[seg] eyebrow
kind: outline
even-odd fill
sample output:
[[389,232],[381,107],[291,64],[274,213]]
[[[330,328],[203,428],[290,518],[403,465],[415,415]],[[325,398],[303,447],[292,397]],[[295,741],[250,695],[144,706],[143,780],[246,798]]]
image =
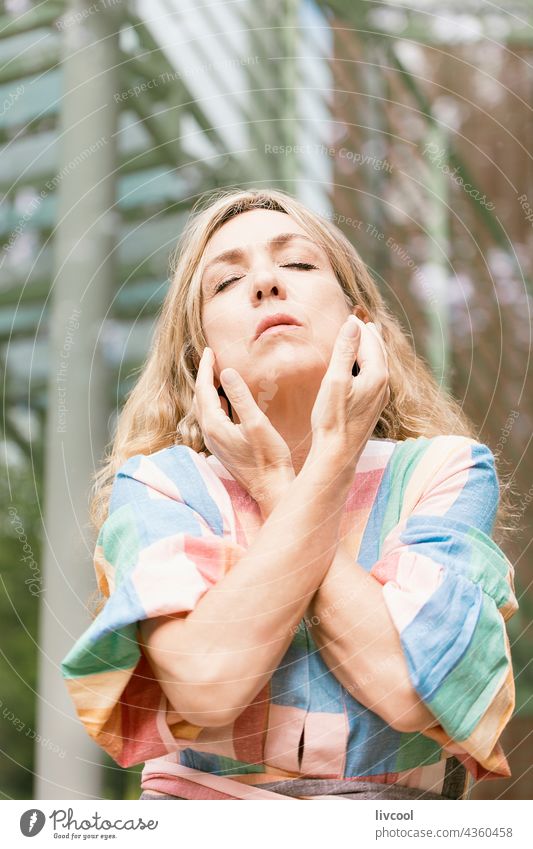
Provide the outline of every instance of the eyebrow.
[[[286,232],[288,233],[282,233],[268,240],[265,245],[269,248],[273,247],[278,248],[283,246],[289,242],[296,239],[302,239],[308,241],[314,248],[317,244],[309,237],[303,234]],[[238,260],[243,258],[245,250],[240,248],[235,248],[226,250],[209,261],[205,267],[204,271],[206,271],[215,265]]]

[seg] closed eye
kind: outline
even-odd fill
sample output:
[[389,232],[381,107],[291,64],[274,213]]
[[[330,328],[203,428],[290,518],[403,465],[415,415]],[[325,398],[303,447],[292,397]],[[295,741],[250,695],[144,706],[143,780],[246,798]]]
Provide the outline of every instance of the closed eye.
[[312,270],[312,269],[316,270],[318,268],[314,265],[309,263],[301,262],[294,262],[292,263],[285,264],[281,267],[293,267],[298,268],[302,270]]
[[237,276],[233,276],[217,285],[215,289],[215,293],[216,293],[222,290],[228,285],[232,282],[233,282],[242,278]]
[[[297,268],[300,270],[316,270],[318,267],[310,263],[302,262],[294,262],[290,263],[286,263],[280,267],[287,268]],[[222,290],[228,285],[233,282],[242,278],[238,276],[234,276],[227,279],[218,284],[215,289],[215,294]]]

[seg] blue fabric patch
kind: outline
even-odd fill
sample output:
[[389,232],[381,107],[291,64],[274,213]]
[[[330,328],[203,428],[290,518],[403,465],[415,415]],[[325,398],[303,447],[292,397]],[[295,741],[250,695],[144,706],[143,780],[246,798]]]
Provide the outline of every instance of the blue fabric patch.
[[343,687],[325,663],[310,634],[308,634],[309,646],[308,665],[309,687],[309,706],[309,712],[344,713],[342,693]]
[[307,640],[298,635],[291,643],[277,668],[273,674],[270,682],[271,694],[271,702],[274,704],[299,708],[305,711],[308,709],[310,694],[307,650]]
[[397,446],[391,455],[380,482],[376,496],[369,515],[361,543],[357,561],[368,573],[374,564],[378,561],[380,553],[380,538],[385,514],[388,506],[391,489],[391,460],[397,450]]
[[471,445],[473,465],[469,470],[467,479],[461,491],[454,502],[446,512],[446,519],[462,521],[483,531],[487,534],[491,534],[499,500],[499,489],[493,455],[490,449],[484,444]]
[[398,753],[401,743],[402,734],[391,727],[377,714],[362,705],[346,692],[344,697],[348,716],[349,730],[345,771],[344,776],[349,777],[381,774],[387,772],[395,772]]
[[428,557],[448,570],[469,577],[470,566],[474,539],[468,535],[470,525],[453,519],[448,512],[444,516],[422,515],[409,516],[399,538],[413,553]]
[[440,586],[400,635],[401,642],[407,661],[410,678],[414,688],[423,700],[429,700],[446,677],[461,659],[467,650],[472,638],[482,608],[482,591],[480,587],[456,573],[449,572],[445,574]]
[[140,548],[143,549],[160,540],[182,533],[197,537],[202,536],[202,528],[197,517],[189,507],[179,502],[164,500],[159,500],[135,505],[138,518],[136,525]]
[[135,473],[140,464],[141,459],[141,455],[137,455],[128,459],[120,468],[117,472],[114,480],[109,503],[109,516],[125,504],[129,503],[132,497],[129,492],[128,481],[131,480],[129,476]]
[[179,490],[183,502],[202,516],[216,534],[223,536],[223,521],[221,513],[216,503],[210,494],[203,478],[199,472],[191,455],[192,449],[182,445],[175,445],[150,456],[150,460],[162,470],[169,479],[173,481]]
[[[460,575],[474,583],[479,583],[482,588],[491,595],[499,607],[508,598],[507,567],[503,553],[492,544],[491,537],[471,524],[451,518],[448,512],[444,516],[422,515],[411,516],[407,520],[399,538],[409,551],[426,557],[443,567],[444,571]],[[486,563],[485,569],[480,565]]]
[[110,597],[90,628],[90,635],[93,643],[109,633],[119,629],[126,625],[145,619],[146,613],[141,603],[130,577],[126,576]]
[[204,753],[188,748],[179,753],[179,763],[183,766],[217,775],[224,775],[228,770],[221,767],[221,763],[220,756],[212,753]]
[[[113,513],[123,505],[132,503],[137,507],[142,509],[143,519],[148,517],[150,523],[156,522],[162,527],[165,521],[164,517],[158,523],[157,516],[160,512],[163,517],[166,509],[168,518],[172,521],[172,512],[177,516],[177,509],[181,508],[183,518],[190,514],[190,533],[196,536],[200,536],[200,525],[189,510],[193,510],[203,518],[216,535],[223,536],[223,522],[221,513],[216,503],[210,494],[190,455],[190,449],[182,445],[167,448],[149,456],[149,461],[163,472],[177,487],[182,502],[170,498],[153,500],[149,494],[150,486],[137,480],[133,476],[139,467],[142,455],[136,455],[125,462],[116,474],[111,496],[109,514]],[[153,541],[187,529],[178,527],[172,529],[173,521],[168,525],[165,532],[148,530],[147,535]],[[148,522],[144,520],[141,524],[146,527]]]

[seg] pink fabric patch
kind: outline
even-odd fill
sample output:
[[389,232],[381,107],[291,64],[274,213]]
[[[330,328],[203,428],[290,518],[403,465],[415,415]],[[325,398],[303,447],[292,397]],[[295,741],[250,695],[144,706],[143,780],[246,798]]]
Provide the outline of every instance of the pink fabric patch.
[[[449,510],[461,493],[467,481],[472,464],[471,443],[464,443],[454,447],[453,453],[449,454],[444,465],[434,470],[430,482],[430,490],[426,492],[416,508],[417,515],[428,515],[443,516]],[[442,458],[442,449],[437,438],[428,450]]]
[[310,776],[325,776],[339,778],[343,777],[349,729],[344,713],[337,713],[316,712],[308,713],[305,722],[303,756],[301,766],[301,773]]
[[150,498],[157,498],[161,496],[165,496],[175,500],[182,501],[178,488],[153,461],[142,455],[139,464],[132,477],[141,482],[147,484],[148,488],[147,493]]
[[166,754],[168,750],[158,731],[157,715],[162,693],[160,686],[153,674],[145,655],[141,652],[141,657],[123,693],[119,703],[121,714],[121,732],[123,747],[120,758],[115,758],[123,768]]
[[298,747],[306,716],[306,712],[300,708],[271,704],[269,714],[268,730],[265,743],[264,758],[265,764],[299,774]]
[[363,472],[356,471],[354,482],[351,487],[346,502],[346,510],[350,512],[353,511],[371,507],[375,499],[376,493],[383,477],[384,469],[374,469],[374,470]]
[[263,764],[263,752],[269,711],[270,683],[269,681],[252,702],[235,721],[233,730],[235,755],[236,759],[248,763]]
[[411,622],[437,589],[442,579],[442,567],[424,555],[417,554],[407,549],[394,556],[396,575],[384,584],[383,591],[384,599],[398,632],[401,633]]
[[356,466],[356,473],[371,471],[378,469],[383,471],[387,464],[397,444],[396,440],[390,442],[380,439],[370,439],[367,442],[363,452]]
[[398,553],[378,561],[373,565],[370,571],[370,574],[383,585],[390,581],[396,581],[397,572],[400,558],[400,553]]
[[446,767],[446,761],[444,758],[436,763],[418,767],[403,773],[398,783],[404,786],[425,790],[435,793],[442,793]]
[[223,484],[231,499],[234,509],[239,513],[256,513],[260,512],[258,505],[251,495],[248,494],[239,483],[234,480],[223,479]]
[[[226,569],[226,562],[231,559],[231,555],[236,553],[232,548],[232,544],[227,542],[211,533],[208,537],[193,537],[187,534],[184,538],[184,551],[188,558],[194,562],[199,572],[209,585],[213,585],[224,576]],[[241,555],[239,551],[237,557]]]
[[[208,587],[194,561],[183,550],[183,533],[159,541],[140,552],[138,562],[131,575],[131,579],[146,614],[150,617],[183,611],[191,611]],[[160,591],[163,585],[166,592]]]
[[229,725],[221,727],[204,727],[195,740],[190,742],[190,747],[195,751],[199,751],[216,754],[230,758],[234,760],[237,758],[233,742],[233,725],[231,722]]

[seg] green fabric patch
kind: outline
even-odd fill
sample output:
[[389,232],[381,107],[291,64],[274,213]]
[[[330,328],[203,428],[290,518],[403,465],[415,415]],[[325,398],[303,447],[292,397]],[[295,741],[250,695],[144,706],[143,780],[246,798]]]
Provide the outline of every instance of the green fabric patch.
[[135,668],[141,655],[137,640],[137,622],[102,636],[94,645],[90,629],[83,635],[64,659],[61,665],[62,673],[65,678],[83,677],[110,671],[131,669]]
[[502,552],[492,539],[479,529],[470,526],[467,536],[472,539],[470,564],[468,578],[479,585],[494,601],[499,609],[507,603],[511,595],[511,588],[506,578],[509,571],[509,566]]
[[114,573],[115,585],[119,584],[124,576],[135,566],[138,560],[140,549],[140,545],[138,529],[138,519],[134,505],[126,504],[119,508],[107,518],[102,529],[100,543],[102,547],[104,556],[108,563],[114,565]]
[[509,662],[505,652],[505,641],[502,635],[504,622],[491,597],[483,593],[481,611],[470,645],[460,661],[446,677],[438,688],[435,697],[425,703],[451,737],[459,742],[468,738],[489,706],[494,696],[502,684]]
[[405,492],[409,484],[412,475],[422,457],[429,447],[430,440],[424,436],[417,439],[409,438],[398,444],[390,459],[386,473],[395,484],[390,487],[387,506],[384,514],[380,538],[380,551],[387,536],[398,523],[405,497]]
[[[265,773],[265,766],[262,764],[252,764],[236,760],[226,756],[216,755],[220,767],[213,773],[219,775],[224,775],[228,773],[236,774]],[[272,780],[276,780],[274,776]]]
[[438,762],[442,756],[442,750],[440,745],[435,741],[418,732],[411,733],[402,733],[401,738],[401,744],[397,756],[396,767],[396,771],[400,772],[406,770],[415,768],[419,766],[426,766]]

